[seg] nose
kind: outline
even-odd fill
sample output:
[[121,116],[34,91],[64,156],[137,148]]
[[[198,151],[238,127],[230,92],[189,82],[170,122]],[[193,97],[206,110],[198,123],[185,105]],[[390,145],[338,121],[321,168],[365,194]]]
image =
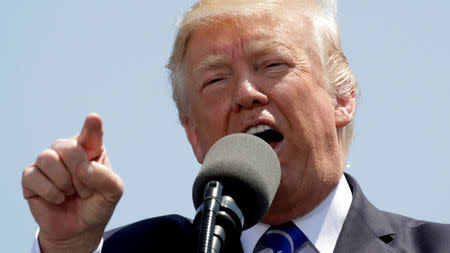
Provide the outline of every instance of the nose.
[[250,109],[254,106],[261,105],[266,105],[268,102],[268,98],[265,93],[258,89],[258,87],[248,80],[241,80],[236,83],[233,101],[233,111],[238,112],[244,109]]

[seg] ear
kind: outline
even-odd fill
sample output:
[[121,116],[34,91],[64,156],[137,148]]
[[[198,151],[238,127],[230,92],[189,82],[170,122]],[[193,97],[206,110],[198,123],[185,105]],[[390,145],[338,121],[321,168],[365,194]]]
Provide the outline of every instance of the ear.
[[349,124],[353,119],[356,109],[356,98],[353,96],[349,98],[337,98],[337,104],[335,110],[335,120],[336,128],[342,128]]
[[197,160],[200,164],[203,163],[203,159],[204,159],[202,151],[200,146],[200,142],[198,136],[198,130],[196,126],[193,122],[189,117],[186,117],[186,119],[184,119],[182,124],[185,130],[188,140],[190,143]]

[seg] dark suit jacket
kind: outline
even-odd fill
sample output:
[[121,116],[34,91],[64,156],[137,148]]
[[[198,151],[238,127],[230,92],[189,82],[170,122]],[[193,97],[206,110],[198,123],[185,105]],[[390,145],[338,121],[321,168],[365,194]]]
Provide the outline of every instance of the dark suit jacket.
[[[338,239],[334,253],[347,253],[351,252],[366,253],[397,252],[420,253],[450,252],[450,225],[420,221],[394,214],[378,210],[366,199],[355,179],[346,174],[347,180],[352,190],[353,198],[351,206]],[[137,222],[105,233],[105,239],[102,253],[131,252],[135,253],[142,252],[192,252],[194,246],[193,227],[191,221],[179,215],[169,215]],[[241,244],[237,243],[228,247],[227,252],[237,253],[242,252]]]

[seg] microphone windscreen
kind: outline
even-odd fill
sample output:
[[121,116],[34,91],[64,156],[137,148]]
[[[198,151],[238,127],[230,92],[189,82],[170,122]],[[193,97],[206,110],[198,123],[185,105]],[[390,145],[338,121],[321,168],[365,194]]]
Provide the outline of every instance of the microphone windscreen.
[[202,204],[205,185],[210,181],[219,181],[223,186],[223,194],[233,198],[241,210],[244,216],[244,229],[251,227],[261,220],[267,212],[276,193],[280,182],[281,174],[280,164],[276,154],[270,145],[260,138],[249,134],[238,133],[226,136],[217,141],[210,149],[207,153],[202,166],[193,186],[193,201],[196,209]]

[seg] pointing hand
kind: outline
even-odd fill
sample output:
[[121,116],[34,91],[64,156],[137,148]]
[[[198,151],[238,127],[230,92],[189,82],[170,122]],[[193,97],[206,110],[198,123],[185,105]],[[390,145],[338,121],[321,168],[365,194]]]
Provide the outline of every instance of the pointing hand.
[[50,149],[42,151],[35,162],[24,169],[22,180],[23,193],[33,215],[40,227],[39,240],[42,252],[91,252],[96,249],[102,237],[105,228],[123,192],[123,183],[119,176],[113,172],[105,151],[102,137],[103,133],[101,117],[96,114],[88,114],[80,134],[68,139],[57,139]]

